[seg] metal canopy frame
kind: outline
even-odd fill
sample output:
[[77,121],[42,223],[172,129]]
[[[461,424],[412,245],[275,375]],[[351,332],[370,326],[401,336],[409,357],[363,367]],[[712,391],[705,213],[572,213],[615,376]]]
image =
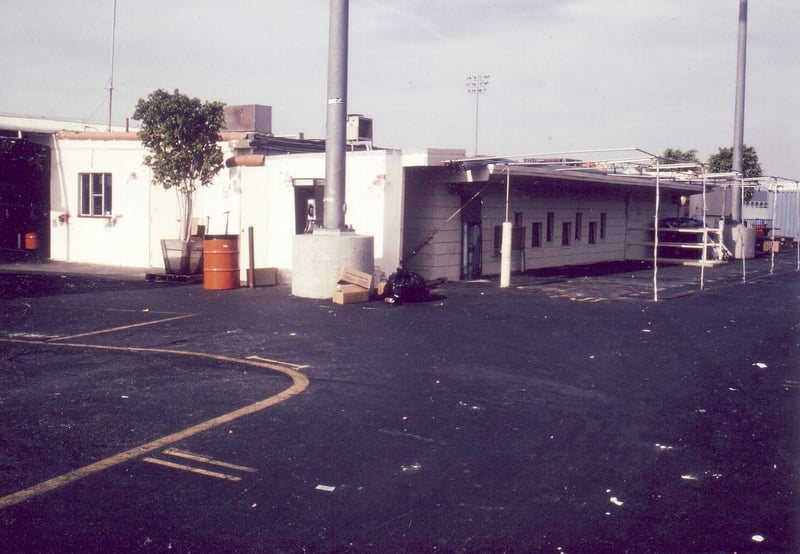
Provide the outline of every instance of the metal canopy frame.
[[[653,269],[653,301],[658,302],[658,228],[661,188],[702,194],[703,228],[698,231],[702,233],[702,251],[700,264],[700,291],[705,289],[705,269],[709,244],[708,233],[720,233],[719,239],[722,244],[721,229],[711,229],[704,223],[708,209],[706,195],[709,186],[721,188],[724,192],[730,188],[766,188],[774,193],[773,216],[777,207],[777,189],[796,191],[797,217],[800,222],[800,181],[772,176],[745,179],[740,172],[710,173],[703,162],[685,162],[677,160],[668,160],[639,148],[594,149],[465,158],[449,160],[444,164],[456,166],[492,166],[488,174],[505,173],[507,193],[510,186],[511,168],[517,168],[516,176],[553,176],[553,172],[568,180],[627,186],[655,186],[655,195]],[[742,255],[742,283],[746,282],[746,258]],[[797,271],[800,271],[800,243],[797,249]],[[774,270],[774,249],[770,273]],[[743,193],[740,197],[743,211],[744,204]],[[524,168],[530,168],[527,172],[519,171]],[[770,236],[774,239],[774,228]]]

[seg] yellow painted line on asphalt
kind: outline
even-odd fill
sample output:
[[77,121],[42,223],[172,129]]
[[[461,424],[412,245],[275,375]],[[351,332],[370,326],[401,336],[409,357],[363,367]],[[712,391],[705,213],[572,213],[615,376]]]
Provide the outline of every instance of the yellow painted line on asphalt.
[[311,366],[305,365],[295,364],[261,357],[253,355],[246,358],[249,360],[256,360],[264,362],[268,362],[282,365],[283,366],[292,368],[296,370],[306,369]]
[[290,377],[294,383],[290,387],[270,397],[171,434],[119,453],[45,481],[31,487],[0,498],[0,510],[54,490],[104,470],[169,446],[192,436],[231,422],[244,416],[253,414],[280,403],[300,394],[308,387],[309,382],[306,376],[284,365],[267,362],[204,353],[154,348],[124,347],[44,341],[30,341],[0,338],[0,342],[31,344],[52,347],[68,347],[123,352],[140,352],[194,357],[270,369],[284,374]]
[[48,339],[48,342],[68,340],[108,333],[116,332],[146,326],[184,319],[187,318],[192,317],[196,314],[185,314],[177,316],[151,321],[104,329],[67,336],[56,337]]
[[241,477],[219,472],[207,470],[186,465],[150,457],[145,457],[142,461],[170,468],[215,478],[223,480],[236,481],[241,481]]
[[162,453],[168,455],[216,466],[239,471],[253,473],[257,472],[257,469],[221,461],[217,460],[212,457],[183,450],[175,448],[170,448],[163,451]]

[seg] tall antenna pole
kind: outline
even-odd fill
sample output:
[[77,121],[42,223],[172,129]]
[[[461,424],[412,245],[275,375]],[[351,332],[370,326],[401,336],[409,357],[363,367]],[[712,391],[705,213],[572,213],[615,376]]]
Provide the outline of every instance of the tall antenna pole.
[[478,157],[478,148],[479,98],[481,94],[485,93],[488,87],[490,75],[472,75],[467,77],[467,81],[466,85],[468,94],[474,94],[476,98],[475,111],[475,138],[474,155]]
[[112,38],[111,61],[111,72],[109,88],[109,101],[108,122],[108,126],[107,130],[110,132],[111,130],[113,95],[114,70],[115,52],[115,40],[116,22],[117,0],[114,0],[113,6],[112,29]]
[[[747,22],[748,0],[740,0],[738,31],[737,69],[735,109],[734,138],[732,156],[732,170],[743,174],[744,126],[745,94],[747,37]],[[731,208],[731,219],[737,223],[741,218],[740,202],[743,192],[741,186],[735,186]]]

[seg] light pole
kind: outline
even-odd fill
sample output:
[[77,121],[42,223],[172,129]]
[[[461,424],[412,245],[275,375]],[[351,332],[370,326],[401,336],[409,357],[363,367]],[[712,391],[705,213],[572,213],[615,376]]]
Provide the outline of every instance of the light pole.
[[[738,32],[736,92],[735,101],[734,137],[732,155],[732,170],[738,172],[744,176],[743,158],[744,142],[744,124],[746,68],[747,33],[747,12],[748,4],[747,0],[740,0]],[[734,223],[739,223],[741,216],[740,202],[743,192],[741,186],[735,186],[733,195],[731,211],[731,218]]]
[[487,91],[489,82],[490,75],[471,75],[466,78],[466,89],[467,93],[475,95],[476,102],[475,105],[475,147],[474,154],[477,158],[478,152],[478,127],[479,105],[479,96]]

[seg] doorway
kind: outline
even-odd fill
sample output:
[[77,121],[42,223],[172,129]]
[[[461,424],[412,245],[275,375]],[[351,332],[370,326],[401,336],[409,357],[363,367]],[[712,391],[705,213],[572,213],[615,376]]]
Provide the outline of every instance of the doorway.
[[463,195],[461,216],[462,222],[462,262],[461,279],[466,280],[480,278],[482,274],[482,249],[481,208],[482,202],[480,197]]

